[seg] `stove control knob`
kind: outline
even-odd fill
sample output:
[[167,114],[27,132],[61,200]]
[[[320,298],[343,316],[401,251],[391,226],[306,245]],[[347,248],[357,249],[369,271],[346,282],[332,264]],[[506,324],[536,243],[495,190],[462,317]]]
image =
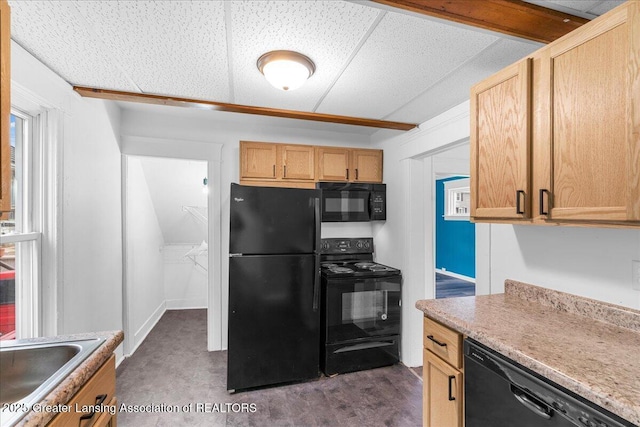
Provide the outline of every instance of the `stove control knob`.
[[364,244],[364,248],[368,250],[370,249],[370,243],[367,241],[365,241]]
[[387,314],[385,313],[381,315],[381,320],[383,320],[383,321],[387,320]]
[[357,241],[356,244],[356,248],[359,249],[363,249],[363,242],[361,241]]
[[321,247],[321,249],[326,250],[328,250],[330,246],[328,242],[322,242]]

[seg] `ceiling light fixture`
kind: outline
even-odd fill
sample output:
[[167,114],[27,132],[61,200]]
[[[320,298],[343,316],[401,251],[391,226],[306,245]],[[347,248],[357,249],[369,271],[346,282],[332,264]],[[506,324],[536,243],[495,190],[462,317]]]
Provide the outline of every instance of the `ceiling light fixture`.
[[297,52],[285,50],[278,50],[265,53],[257,60],[257,66],[268,82],[277,88],[285,91],[294,90],[302,86],[307,79],[312,76],[315,70],[315,65],[311,59],[304,55]]

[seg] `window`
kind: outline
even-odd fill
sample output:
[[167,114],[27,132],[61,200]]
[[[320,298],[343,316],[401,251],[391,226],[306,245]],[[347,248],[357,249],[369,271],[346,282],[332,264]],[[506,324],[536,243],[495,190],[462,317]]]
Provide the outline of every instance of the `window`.
[[445,198],[445,211],[444,216],[445,220],[470,220],[470,202],[471,198],[470,193],[470,185],[469,178],[450,181],[446,181],[444,184]]
[[11,122],[11,161],[12,171],[11,194],[11,211],[3,213],[0,223],[0,340],[38,336],[39,330],[39,277],[38,262],[40,251],[40,233],[35,226],[34,210],[32,206],[36,200],[33,179],[33,138],[36,121],[28,115],[12,109]]

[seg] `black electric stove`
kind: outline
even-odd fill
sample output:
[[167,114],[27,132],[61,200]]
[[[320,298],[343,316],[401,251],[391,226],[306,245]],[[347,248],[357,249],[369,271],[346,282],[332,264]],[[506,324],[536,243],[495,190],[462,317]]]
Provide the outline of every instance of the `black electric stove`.
[[402,273],[398,269],[374,262],[373,257],[374,246],[372,238],[356,238],[346,239],[332,238],[330,239],[322,239],[321,244],[321,275],[328,277],[350,277],[348,276],[369,277],[399,275]]
[[400,275],[400,270],[371,261],[361,260],[353,260],[349,261],[326,261],[321,263],[321,274],[327,277],[347,277],[351,276],[364,277],[379,277],[396,275]]
[[351,239],[322,239],[321,246],[322,312],[322,341],[321,368],[326,375],[369,369],[393,364],[399,361],[400,326],[401,316],[401,285],[402,279],[400,270],[373,261],[373,238],[353,238]]

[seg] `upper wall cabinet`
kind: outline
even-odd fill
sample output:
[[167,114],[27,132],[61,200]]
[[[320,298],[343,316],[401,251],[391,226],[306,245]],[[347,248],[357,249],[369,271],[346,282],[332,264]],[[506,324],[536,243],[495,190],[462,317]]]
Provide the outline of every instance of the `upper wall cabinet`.
[[271,181],[275,183],[290,180],[299,181],[313,181],[315,177],[315,152],[313,146],[280,144],[258,142],[240,141],[240,176],[241,182],[245,180]]
[[382,150],[360,149],[341,147],[319,146],[240,141],[240,183],[245,185],[276,186],[306,188],[315,188],[315,183],[320,181],[357,182],[382,183],[382,165],[383,157]]
[[350,150],[347,148],[318,146],[316,147],[317,161],[317,173],[319,181],[349,181],[349,168],[350,170],[349,154]]
[[[529,60],[513,65],[474,87],[471,94],[472,218],[476,221],[531,222],[541,224],[604,224],[640,226],[640,2],[631,1],[590,22],[534,53]],[[524,89],[523,79],[518,79],[529,69],[530,92]]]
[[366,182],[381,183],[383,178],[382,174],[383,154],[382,150],[362,149],[352,149],[350,154],[351,158],[352,181],[357,182]]
[[339,181],[381,183],[383,179],[383,153],[381,150],[367,149],[357,149],[337,147],[330,147],[318,146],[316,150],[318,160],[317,167],[317,171],[318,181]]
[[280,147],[281,153],[280,157],[282,164],[282,179],[308,180],[314,180],[315,174],[315,151],[313,146],[299,145],[284,145]]
[[536,181],[539,194],[537,215],[552,220],[607,221],[640,221],[640,16],[640,2],[629,2],[584,28],[548,47],[540,57],[541,69],[536,81],[541,94],[538,107],[539,116],[535,117],[540,134],[535,136],[535,149],[549,154],[542,158]]
[[517,219],[531,217],[528,201],[529,189],[530,118],[529,101],[531,74],[531,61],[526,59],[505,69],[473,87],[471,93],[471,132],[470,136],[471,162],[471,185],[472,189],[471,216],[477,218],[496,218]]
[[251,178],[267,180],[275,180],[277,177],[277,166],[278,162],[277,153],[277,146],[274,144],[240,141],[240,179],[251,179]]

